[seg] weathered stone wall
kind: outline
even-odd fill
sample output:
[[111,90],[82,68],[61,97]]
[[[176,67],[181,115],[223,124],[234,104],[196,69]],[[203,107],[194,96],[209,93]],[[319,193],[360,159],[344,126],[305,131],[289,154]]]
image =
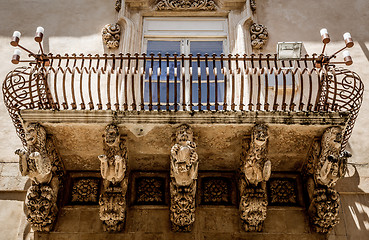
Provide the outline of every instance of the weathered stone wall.
[[[100,31],[104,25],[115,22],[117,17],[114,7],[115,1],[84,0],[48,1],[0,0],[0,62],[0,78],[4,76],[15,67],[10,62],[13,50],[9,43],[13,31],[18,30],[22,32],[21,44],[35,51],[37,46],[33,39],[36,27],[40,25],[45,28],[44,48],[46,52],[61,53],[105,53]],[[347,31],[351,32],[356,45],[350,50],[355,64],[349,68],[361,75],[364,84],[368,85],[369,67],[369,16],[366,11],[369,7],[368,0],[349,1],[345,0],[333,0],[316,2],[300,0],[256,0],[256,22],[268,27],[269,39],[263,52],[275,53],[276,43],[280,41],[302,41],[308,53],[320,52],[322,47],[320,40],[319,31],[322,27],[328,28],[332,40],[327,49],[328,53],[332,53],[343,45],[342,34]],[[319,239],[324,237],[311,233],[304,208],[269,207],[264,231],[260,233],[246,233],[241,230],[237,207],[197,207],[198,219],[195,224],[193,233],[187,234],[171,233],[169,226],[169,210],[165,207],[134,207],[128,211],[126,230],[121,234],[111,234],[108,238],[147,239],[171,239],[175,238],[192,239]],[[364,102],[348,146],[353,156],[350,160],[349,175],[338,184],[337,188],[341,195],[341,222],[328,239],[366,239],[369,234],[369,169],[367,158],[369,154],[367,125],[369,125],[369,95],[366,89],[364,96]],[[18,160],[13,151],[22,146],[1,99],[0,108],[0,190],[0,228],[2,233],[0,239],[24,239],[30,230],[24,219],[23,210],[23,202],[28,185],[26,178],[20,176],[18,169]],[[55,231],[49,235],[39,235],[40,239],[88,239],[93,238],[102,239],[106,238],[99,221],[97,208],[81,206],[63,208]],[[130,16],[136,26],[138,33],[142,30],[142,19],[135,9]],[[235,29],[230,28],[230,53],[240,49],[234,34]],[[233,11],[229,17],[231,26],[238,22],[245,12]],[[135,51],[141,51],[141,34],[135,35]]]

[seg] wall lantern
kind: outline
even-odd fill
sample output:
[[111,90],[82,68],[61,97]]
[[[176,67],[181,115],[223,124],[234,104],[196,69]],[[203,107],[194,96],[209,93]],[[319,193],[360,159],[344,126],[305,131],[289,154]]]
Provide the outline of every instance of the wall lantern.
[[277,54],[278,60],[297,60],[301,59],[302,46],[302,42],[278,42],[277,47]]

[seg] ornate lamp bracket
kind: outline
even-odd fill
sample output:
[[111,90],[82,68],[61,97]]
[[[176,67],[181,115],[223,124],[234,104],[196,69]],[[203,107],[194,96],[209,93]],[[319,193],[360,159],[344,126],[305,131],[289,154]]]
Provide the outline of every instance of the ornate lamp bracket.
[[306,165],[304,167],[305,181],[310,203],[308,211],[311,227],[318,233],[329,233],[339,221],[338,215],[339,211],[339,195],[335,189],[335,186],[338,180],[343,177],[346,171],[347,163],[347,159],[352,156],[350,153],[345,151],[341,152],[343,136],[343,129],[340,127],[330,127],[324,131],[321,141],[314,141],[309,154],[309,158]]
[[113,124],[111,124],[106,127],[103,137],[104,154],[97,156],[101,164],[101,173],[103,180],[103,188],[99,199],[100,211],[100,219],[103,223],[104,231],[114,232],[121,231],[124,226],[126,215],[126,195],[128,183],[127,164],[127,149],[125,139],[122,139],[117,126]]
[[170,173],[171,177],[170,188],[171,201],[170,212],[170,218],[172,226],[172,230],[178,232],[190,232],[195,219],[195,198],[197,182],[198,168],[198,156],[196,152],[196,145],[193,141],[193,133],[191,129],[188,125],[182,125],[177,129],[176,136],[176,144],[171,148]]
[[25,125],[25,138],[27,150],[21,149],[16,150],[15,152],[19,157],[19,166],[22,176],[28,176],[32,181],[32,186],[28,189],[25,202],[26,214],[27,219],[30,223],[34,231],[48,232],[52,230],[58,213],[58,200],[60,197],[60,190],[63,186],[64,178],[64,167],[59,154],[51,137],[47,135],[46,131],[43,126],[37,123],[30,123]]
[[267,214],[267,203],[266,183],[269,179],[271,174],[271,163],[266,156],[267,152],[268,134],[268,126],[261,124],[259,124],[254,126],[252,133],[248,151],[246,142],[243,145],[243,150],[241,156],[240,176],[239,183],[240,196],[241,196],[239,208],[240,212],[240,217],[242,221],[245,231],[261,231]]

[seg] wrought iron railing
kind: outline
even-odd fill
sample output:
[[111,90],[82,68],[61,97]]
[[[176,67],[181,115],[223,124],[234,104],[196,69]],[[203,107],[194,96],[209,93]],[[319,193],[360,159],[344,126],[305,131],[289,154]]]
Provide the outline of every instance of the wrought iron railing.
[[49,54],[40,61],[31,62],[30,66],[17,68],[8,74],[3,84],[4,101],[21,139],[25,139],[18,113],[23,109],[84,110],[150,111],[285,111],[350,112],[350,120],[345,132],[344,147],[350,135],[362,101],[363,84],[357,74],[348,70],[328,66],[321,68],[315,68],[316,56],[306,56],[300,60],[288,61],[278,61],[276,56],[266,55],[237,56],[195,55],[148,55],[144,54],[110,55],[55,55]]

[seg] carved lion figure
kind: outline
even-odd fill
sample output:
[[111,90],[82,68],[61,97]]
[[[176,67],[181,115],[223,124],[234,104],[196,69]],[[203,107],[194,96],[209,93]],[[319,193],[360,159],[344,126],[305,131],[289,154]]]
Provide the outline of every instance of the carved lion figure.
[[188,125],[183,125],[178,128],[177,133],[177,143],[172,147],[171,152],[171,174],[174,178],[177,185],[182,186],[187,186],[191,184],[193,180],[197,179],[198,165],[198,156],[196,152],[196,145],[193,141],[193,134]]
[[46,131],[40,124],[36,123],[31,123],[25,125],[25,137],[27,144],[28,151],[21,149],[16,149],[15,154],[19,155],[19,166],[22,176],[27,176],[37,183],[49,183],[52,177],[52,164],[47,152],[46,147]]
[[32,185],[29,189],[27,193],[25,204],[27,208],[26,212],[28,221],[32,224],[32,228],[36,231],[50,231],[51,229],[58,210],[56,202],[57,194],[53,188],[47,185],[43,185]]

